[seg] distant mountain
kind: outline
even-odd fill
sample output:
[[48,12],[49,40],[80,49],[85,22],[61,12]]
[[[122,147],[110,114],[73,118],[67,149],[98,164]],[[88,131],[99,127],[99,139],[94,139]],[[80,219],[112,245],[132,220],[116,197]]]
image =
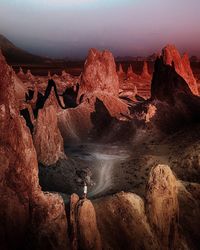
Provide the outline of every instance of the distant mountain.
[[46,58],[34,55],[17,47],[10,41],[4,36],[0,34],[0,48],[8,63],[13,65],[16,64],[48,64],[53,62],[55,60],[48,58]]

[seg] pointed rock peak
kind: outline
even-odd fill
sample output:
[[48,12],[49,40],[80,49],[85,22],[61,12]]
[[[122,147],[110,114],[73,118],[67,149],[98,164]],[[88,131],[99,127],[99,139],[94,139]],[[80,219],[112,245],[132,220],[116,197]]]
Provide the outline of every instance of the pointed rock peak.
[[118,73],[121,74],[119,73],[124,73],[123,69],[121,64],[119,64],[119,68]]
[[133,73],[133,69],[131,63],[128,68],[127,74],[128,73]]
[[119,81],[118,76],[116,70],[116,66],[114,58],[111,52],[109,51],[105,51],[101,52],[95,49],[90,49],[87,59],[84,65],[83,73],[82,73],[79,91],[77,100],[80,101],[79,100],[81,96],[86,94],[90,94],[95,91],[101,91],[118,96],[119,90]]
[[66,74],[68,73],[64,70],[63,70],[61,75],[64,76],[68,75]]
[[133,78],[137,76],[133,71],[132,65],[130,64],[127,71],[127,78]]
[[142,78],[151,78],[151,74],[150,76],[148,69],[148,65],[146,61],[145,60],[143,66],[142,75],[141,73]]
[[192,71],[190,64],[189,58],[186,52],[183,56],[182,58],[181,56],[177,49],[174,45],[168,45],[162,49],[162,55],[164,64],[168,65],[172,65],[172,63],[174,63],[174,67],[177,73],[184,78],[184,79],[187,83],[193,93],[193,94],[197,95],[199,94],[198,91],[197,84]]
[[175,67],[173,62],[172,61],[172,66],[170,65],[166,65],[162,56],[156,60],[154,67],[154,72],[151,87],[151,98],[153,99],[157,99],[162,101],[166,101],[170,103],[174,103],[176,99],[177,95],[185,95],[189,96],[193,95],[188,85],[184,79],[176,72]]
[[19,70],[19,74],[24,75],[23,69],[20,67]]

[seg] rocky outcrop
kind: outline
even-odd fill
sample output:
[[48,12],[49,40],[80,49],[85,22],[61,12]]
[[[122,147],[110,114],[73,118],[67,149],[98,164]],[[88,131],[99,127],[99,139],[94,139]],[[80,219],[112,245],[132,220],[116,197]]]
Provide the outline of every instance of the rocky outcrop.
[[64,143],[74,142],[79,142],[82,140],[86,139],[92,127],[92,124],[90,119],[90,115],[93,109],[92,109],[91,105],[86,102],[84,102],[77,107],[75,108],[70,108],[59,112],[57,116],[58,118],[58,126],[64,141]]
[[200,98],[192,93],[188,85],[184,79],[177,73],[173,65],[171,66],[165,63],[163,57],[161,57],[156,60],[154,67],[154,72],[151,87],[151,99],[136,108],[135,111],[139,110],[140,114],[146,111],[147,107],[150,103],[156,107],[156,112],[152,121],[160,130],[170,133],[176,131],[187,124],[199,121],[200,119],[200,115],[199,111],[200,107]]
[[31,70],[28,69],[26,75],[27,79],[31,81],[32,80],[34,80],[34,76],[32,75]]
[[97,226],[98,226],[102,241],[103,249],[155,249],[159,249],[156,237],[154,235],[149,224],[148,223],[148,219],[145,213],[145,207],[143,199],[135,194],[131,193],[126,193],[122,192],[115,195],[99,199],[93,202],[95,208],[97,220]]
[[75,194],[71,195],[69,210],[69,226],[71,249],[123,249],[161,249],[166,250],[175,249],[198,249],[199,225],[200,208],[199,195],[200,185],[193,183],[184,183],[176,179],[168,165],[157,165],[151,169],[147,184],[145,197],[143,198],[133,193],[128,193],[122,192],[90,201],[87,199],[81,199]]
[[19,71],[17,75],[19,76],[17,77],[23,78],[25,75],[22,68],[20,66]]
[[149,73],[148,69],[148,65],[146,61],[144,61],[143,67],[142,71],[141,76],[143,79],[151,79],[151,75]]
[[0,170],[0,198],[1,202],[0,213],[0,230],[1,234],[0,241],[0,249],[25,249],[29,248],[36,249],[67,249],[67,239],[66,234],[67,228],[64,205],[60,197],[53,195],[43,193],[40,188],[38,178],[37,158],[31,135],[27,127],[23,118],[19,116],[19,112],[16,106],[16,101],[14,93],[14,86],[11,80],[11,71],[0,53]]
[[128,80],[129,79],[134,78],[132,79],[136,78],[137,80],[137,74],[134,73],[133,70],[131,63],[129,67],[128,66],[127,75]]
[[73,194],[71,197],[70,206],[70,219],[71,237],[70,235],[71,243],[71,249],[75,250],[77,249],[90,250],[95,249],[99,250],[102,249],[101,242],[101,240],[98,228],[97,229],[96,214],[94,208],[94,207],[91,201],[86,199],[79,200],[79,198],[77,195]]
[[80,102],[84,99],[87,98],[87,95],[93,93],[94,91],[98,91],[107,93],[111,94],[115,96],[118,96],[119,90],[119,82],[118,75],[117,75],[115,62],[113,56],[110,51],[105,51],[101,52],[96,49],[90,49],[88,56],[85,63],[84,68],[81,79],[80,86],[78,94],[77,101]]
[[37,153],[38,161],[44,165],[52,165],[56,163],[60,158],[65,158],[64,150],[63,139],[60,133],[57,122],[57,117],[55,108],[51,105],[49,106],[44,108],[39,111],[38,116],[34,130],[33,136],[33,140],[35,148]]
[[171,170],[168,166],[164,165],[158,165],[151,170],[149,180],[147,186],[146,205],[146,209],[150,223],[156,234],[160,242],[160,245],[162,245],[162,249],[177,249],[176,244],[180,244],[178,241],[178,222],[179,210],[177,194],[177,184],[176,179]]
[[162,51],[163,60],[166,65],[170,65],[174,64],[174,67],[176,71],[187,83],[193,94],[198,95],[198,90],[196,81],[193,74],[192,70],[190,66],[190,63],[188,55],[185,53],[181,58],[181,56],[178,51],[174,45],[167,45]]
[[25,100],[25,96],[28,90],[27,89],[27,88],[20,79],[15,73],[13,69],[12,72],[12,81],[14,82],[15,94],[16,98],[18,101],[19,105]]

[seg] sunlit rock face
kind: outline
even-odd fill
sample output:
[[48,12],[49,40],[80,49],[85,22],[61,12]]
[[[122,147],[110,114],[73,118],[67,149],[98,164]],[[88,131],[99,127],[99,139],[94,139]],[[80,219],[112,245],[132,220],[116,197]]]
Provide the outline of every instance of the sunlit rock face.
[[85,63],[80,84],[80,87],[77,99],[79,103],[81,100],[86,98],[87,94],[93,93],[95,91],[103,91],[103,92],[111,94],[115,96],[118,96],[119,90],[119,81],[118,76],[116,71],[116,67],[113,55],[109,51],[105,51],[101,52],[96,49],[90,49],[88,56]]
[[79,142],[83,140],[86,140],[89,133],[92,127],[92,123],[90,119],[90,115],[93,109],[91,105],[89,103],[85,102],[79,105],[79,106],[75,108],[71,108],[61,111],[57,114],[58,120],[58,126],[64,141],[64,143],[75,142]]
[[54,164],[61,158],[65,158],[63,142],[63,139],[58,128],[56,111],[54,107],[51,105],[49,106],[44,108],[39,111],[37,121],[34,130],[33,137],[34,145],[36,149],[38,160],[38,161],[44,165],[50,165]]
[[147,201],[146,208],[149,220],[152,227],[160,242],[160,245],[162,245],[163,249],[176,249],[176,244],[181,244],[178,241],[178,222],[179,210],[177,194],[177,184],[176,179],[171,170],[168,166],[164,165],[158,165],[151,170],[147,186],[147,190],[146,201]]
[[[67,239],[66,234],[67,226],[65,218],[65,212],[63,202],[59,196],[45,194],[41,191],[38,180],[37,156],[33,145],[32,138],[23,118],[19,116],[19,111],[17,108],[14,89],[14,85],[11,79],[12,72],[6,63],[2,55],[0,53],[0,170],[0,198],[1,202],[0,213],[0,230],[1,234],[0,241],[0,249],[26,249],[30,244],[29,240],[33,239],[34,244],[33,249],[67,249]],[[46,248],[42,248],[41,239],[45,239],[45,244]],[[52,234],[55,237],[52,239]]]
[[181,58],[181,56],[178,51],[174,45],[167,45],[162,51],[163,60],[166,65],[172,65],[174,62],[174,67],[177,73],[184,78],[191,90],[193,94],[197,95],[199,94],[198,91],[196,80],[194,77],[192,70],[190,66],[190,63],[188,55],[185,53]]
[[91,119],[91,115],[95,110],[95,104],[97,99],[101,100],[111,116],[121,120],[124,115],[128,115],[129,113],[128,105],[123,100],[119,98],[119,79],[116,71],[116,67],[114,59],[112,55],[109,51],[105,51],[101,52],[95,49],[90,49],[87,59],[85,63],[84,68],[80,82],[77,99],[77,103],[81,103],[77,107],[58,112],[58,122],[61,133],[63,137],[65,142],[73,140],[78,141],[86,138],[90,132],[93,126]]

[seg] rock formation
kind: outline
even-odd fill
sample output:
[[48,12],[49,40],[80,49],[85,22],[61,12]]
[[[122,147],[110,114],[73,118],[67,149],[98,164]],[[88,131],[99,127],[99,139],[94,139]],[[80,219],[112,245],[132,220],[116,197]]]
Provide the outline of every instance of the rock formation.
[[146,204],[146,208],[148,215],[149,220],[151,225],[155,232],[160,242],[160,245],[162,245],[162,249],[177,249],[176,244],[180,242],[178,242],[178,222],[179,210],[177,194],[177,184],[176,179],[173,174],[171,170],[168,166],[164,165],[158,165],[151,170],[149,180],[147,186]]
[[163,47],[162,54],[164,63],[168,65],[172,65],[174,62],[174,67],[177,73],[184,78],[191,90],[193,94],[198,95],[198,90],[196,81],[193,74],[192,70],[190,66],[190,63],[188,55],[186,53],[181,57],[178,51],[174,45],[167,45],[164,49]]
[[137,78],[137,76],[133,71],[132,65],[130,64],[129,68],[128,66],[127,74],[127,78],[130,78],[128,79],[133,78]]
[[23,78],[25,74],[24,73],[22,68],[20,66],[19,70],[18,75],[21,79],[21,76]]
[[70,240],[71,238],[71,249],[75,250],[80,248],[84,250],[90,250],[95,249],[99,250],[102,249],[101,242],[101,240],[98,228],[97,229],[96,216],[95,211],[91,201],[90,201],[86,199],[79,200],[79,198],[77,195],[73,194],[71,197],[70,206],[70,219],[71,235]]
[[151,75],[149,73],[148,69],[148,65],[146,61],[144,61],[143,68],[141,75],[142,78],[145,79],[151,79]]
[[39,111],[38,116],[34,130],[33,137],[34,146],[35,146],[37,154],[38,160],[41,163],[46,166],[55,164],[59,159],[60,158],[65,158],[64,150],[63,139],[58,128],[56,111],[54,107],[51,105],[47,107],[45,107]]
[[114,96],[118,96],[119,90],[119,82],[118,75],[117,75],[115,62],[113,56],[110,51],[105,51],[101,52],[95,49],[90,49],[87,59],[85,63],[80,85],[77,101],[81,102],[83,98],[85,99],[87,95],[93,93],[94,91],[98,91],[110,94]]
[[143,116],[144,112],[147,112],[149,103],[156,107],[156,111],[152,120],[152,123],[156,125],[156,127],[165,132],[170,133],[176,131],[187,124],[190,123],[196,122],[200,120],[200,115],[199,111],[200,107],[200,98],[194,95],[191,91],[186,82],[175,70],[174,65],[171,66],[165,63],[163,57],[161,57],[156,60],[154,67],[154,72],[152,80],[151,89],[151,99],[134,108],[133,107],[133,112],[141,114]]
[[28,90],[27,89],[27,88],[20,79],[15,73],[14,70],[10,69],[12,70],[12,80],[14,83],[15,93],[17,101],[18,99],[19,105],[25,100],[25,96]]
[[117,72],[119,79],[119,80],[123,81],[123,79],[124,79],[126,75],[123,69],[121,64],[119,64],[119,70]]
[[26,75],[27,79],[29,80],[33,80],[34,78],[34,77],[29,69],[28,68]]
[[67,228],[64,205],[62,199],[57,195],[49,194],[45,194],[41,191],[38,180],[37,158],[31,135],[27,127],[23,118],[19,116],[19,111],[16,106],[16,101],[14,93],[14,86],[11,80],[11,72],[2,55],[0,53],[0,167],[1,171],[0,178],[0,198],[1,202],[0,213],[0,230],[1,234],[0,241],[0,249],[24,249],[29,248],[31,238],[33,243],[32,249],[67,249],[67,239],[66,234]]
[[200,185],[196,183],[187,183],[177,180],[170,168],[166,165],[157,165],[151,169],[147,183],[146,190],[142,197],[130,192],[122,192],[91,200],[80,198],[75,194],[71,195],[69,204],[67,204],[68,217],[68,230],[71,249],[153,249],[161,249],[166,250],[175,249],[198,249],[199,229],[200,205],[199,195]]

